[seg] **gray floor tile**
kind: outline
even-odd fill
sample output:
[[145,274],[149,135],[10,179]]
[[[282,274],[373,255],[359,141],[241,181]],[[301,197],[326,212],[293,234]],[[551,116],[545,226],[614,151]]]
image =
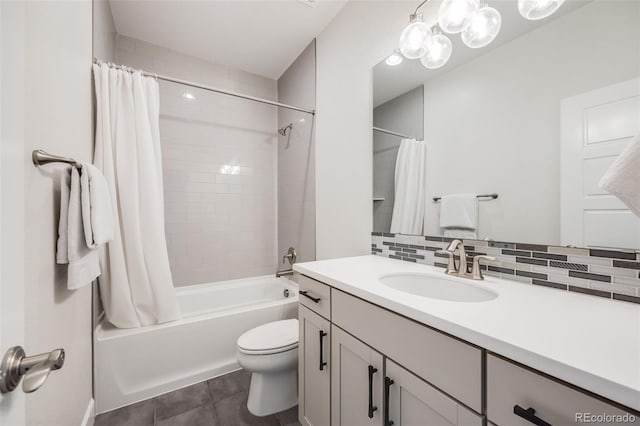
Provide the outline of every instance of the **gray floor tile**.
[[231,373],[209,380],[208,384],[214,404],[215,403],[222,400],[239,392],[246,392],[249,390],[251,373],[245,370],[238,370],[238,371]]
[[279,422],[274,415],[262,417],[253,416],[248,410],[246,405],[248,396],[248,392],[240,392],[219,401],[214,404],[220,426],[279,426]]
[[156,420],[162,420],[183,413],[206,404],[211,404],[211,400],[208,387],[206,382],[202,382],[197,384],[184,388],[156,397]]
[[155,403],[153,399],[150,399],[99,415],[95,418],[95,426],[154,426],[154,405]]
[[212,404],[206,404],[174,416],[157,421],[156,426],[218,426],[219,424],[216,417],[213,406]]
[[287,410],[276,414],[275,416],[279,422],[280,426],[300,426],[298,419],[298,407],[297,405]]

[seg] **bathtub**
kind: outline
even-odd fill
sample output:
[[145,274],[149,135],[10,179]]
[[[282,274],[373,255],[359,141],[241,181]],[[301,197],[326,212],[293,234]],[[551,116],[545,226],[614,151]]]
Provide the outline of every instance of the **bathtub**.
[[[178,301],[182,314],[182,319],[170,323],[133,329],[119,329],[112,326],[105,320],[100,321],[94,332],[94,364],[96,413],[102,413],[221,375],[239,368],[236,359],[236,342],[239,336],[250,329],[267,322],[297,317],[297,305],[298,297],[297,284],[283,277],[264,276],[244,279],[180,287],[176,289]],[[287,289],[290,296],[284,296]]]

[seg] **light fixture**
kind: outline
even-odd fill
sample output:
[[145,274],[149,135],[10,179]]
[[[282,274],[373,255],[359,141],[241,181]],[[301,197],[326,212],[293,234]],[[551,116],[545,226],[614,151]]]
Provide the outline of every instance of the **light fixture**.
[[402,56],[396,48],[393,53],[386,58],[385,63],[390,66],[394,66],[398,65],[403,62],[403,58]]
[[501,25],[501,15],[496,9],[484,4],[469,17],[469,24],[461,35],[464,44],[471,48],[480,48],[486,46],[492,42],[500,31]]
[[196,98],[192,93],[188,92],[184,92],[182,95],[183,98],[188,101],[192,101],[196,99]]
[[[491,43],[497,36],[500,31],[502,20],[500,12],[495,8],[487,6],[486,0],[443,0],[439,8],[438,25],[433,28],[428,27],[419,11],[429,0],[423,0],[410,16],[409,24],[403,31],[400,38],[399,49],[402,55],[409,59],[420,59],[423,66],[429,69],[436,69],[446,64],[452,55],[452,42],[443,32],[452,34],[461,33],[461,38],[465,45],[471,48],[482,48]],[[566,0],[518,0],[518,8],[521,15],[527,19],[532,20],[541,19],[553,14]],[[395,50],[386,60],[387,65],[394,66],[401,62],[402,58]]]
[[445,32],[453,34],[462,32],[468,25],[470,16],[480,8],[479,0],[444,0],[441,4],[439,9],[438,20],[440,27]]
[[518,0],[518,10],[523,17],[529,20],[537,20],[545,18],[549,16],[559,9],[565,0]]
[[410,16],[410,23],[403,31],[400,38],[399,47],[401,53],[408,59],[418,59],[426,53],[426,46],[431,33],[429,26],[423,22],[422,14],[415,13]]
[[427,47],[427,53],[419,59],[423,66],[429,69],[436,69],[441,67],[447,63],[451,56],[452,52],[452,43],[450,39],[442,33],[436,26],[432,31],[432,36],[429,41]]

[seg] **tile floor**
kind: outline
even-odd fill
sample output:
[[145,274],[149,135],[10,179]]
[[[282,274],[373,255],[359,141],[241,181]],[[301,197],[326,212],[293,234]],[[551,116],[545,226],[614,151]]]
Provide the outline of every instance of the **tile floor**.
[[250,380],[250,373],[243,370],[235,372],[222,376],[119,409],[96,416],[95,426],[299,426],[297,419],[297,406],[289,410],[269,416],[257,417],[250,414],[246,407]]

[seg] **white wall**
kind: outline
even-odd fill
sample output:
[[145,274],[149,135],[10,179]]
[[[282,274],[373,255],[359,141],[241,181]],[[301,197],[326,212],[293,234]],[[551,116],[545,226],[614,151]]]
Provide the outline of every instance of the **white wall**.
[[[315,228],[315,164],[314,115],[283,108],[278,108],[278,128],[293,122],[294,127],[284,136],[278,135],[278,258],[282,257],[290,247],[295,247],[299,262],[315,260],[316,241]],[[278,102],[315,110],[316,53],[314,40],[309,45],[283,74],[278,81]]]
[[[19,307],[9,318],[3,299],[3,319],[12,318],[11,327],[20,328],[24,323],[24,341],[5,341],[3,332],[3,352],[9,345],[23,345],[29,356],[61,347],[66,350],[67,357],[63,369],[53,372],[41,389],[25,398],[24,414],[19,414],[27,425],[80,425],[91,402],[91,286],[73,291],[66,290],[66,269],[55,264],[55,249],[59,204],[59,183],[62,167],[53,165],[36,169],[31,162],[31,151],[37,148],[87,161],[91,160],[92,149],[91,112],[91,74],[92,6],[90,1],[57,2],[2,2],[2,158],[2,241],[3,292],[9,285],[22,287],[22,300],[13,300],[11,308]],[[25,397],[17,394],[3,396],[0,403],[4,412],[12,402]],[[12,274],[8,277],[18,281],[6,282],[5,267],[9,261]],[[13,43],[7,51],[5,42]],[[24,313],[19,309],[24,303]]]
[[[165,221],[168,249],[174,284],[178,286],[274,273],[276,266],[276,201],[277,109],[271,106],[160,81],[160,131],[162,146],[165,195]],[[202,60],[134,39],[118,36],[117,49],[117,62],[132,67],[268,99],[277,97],[276,81]],[[184,98],[188,92],[194,99]]]
[[104,61],[115,61],[116,53],[116,42],[117,34],[111,11],[109,0],[93,0],[93,56]]
[[416,4],[402,1],[355,1],[348,3],[317,39],[317,107],[318,113],[316,124],[316,206],[317,259],[323,259],[366,254],[370,252],[372,221],[371,207],[372,191],[372,67],[379,62],[397,46],[398,38]]
[[[373,231],[380,232],[389,232],[393,213],[395,182],[395,168],[398,149],[403,138],[385,133],[373,131],[373,196],[384,200],[373,201]],[[424,126],[424,111],[423,85],[380,105],[373,110],[373,126],[401,133],[419,140],[423,140]]]
[[[425,139],[428,143],[427,198],[455,192],[499,193],[500,199],[480,203],[479,238],[552,244],[560,244],[560,102],[564,98],[640,76],[640,2],[599,0],[578,9],[507,43],[468,63],[426,82],[424,115]],[[438,225],[439,204],[427,203],[425,231],[429,235],[442,235]],[[456,162],[453,167],[446,159]]]

